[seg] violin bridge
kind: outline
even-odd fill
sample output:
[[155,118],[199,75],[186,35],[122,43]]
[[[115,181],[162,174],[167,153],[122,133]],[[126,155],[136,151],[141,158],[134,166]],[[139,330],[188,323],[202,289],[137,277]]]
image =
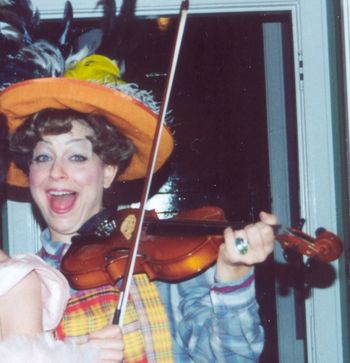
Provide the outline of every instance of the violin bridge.
[[120,231],[123,236],[128,240],[130,240],[131,239],[136,226],[136,216],[133,214],[129,214],[122,222],[120,226]]

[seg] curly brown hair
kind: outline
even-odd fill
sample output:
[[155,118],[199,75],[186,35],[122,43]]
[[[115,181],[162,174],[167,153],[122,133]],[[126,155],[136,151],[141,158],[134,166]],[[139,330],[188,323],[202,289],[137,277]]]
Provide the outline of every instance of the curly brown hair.
[[59,110],[57,109],[46,109],[28,117],[25,121],[10,138],[10,149],[13,159],[17,166],[27,174],[29,173],[29,166],[32,159],[34,148],[44,135],[57,135],[69,132],[72,128],[72,121],[78,121],[87,125],[94,131],[93,135],[88,137],[93,146],[93,150],[105,164],[118,166],[118,175],[122,174],[129,164],[135,151],[135,146],[129,139],[119,132],[117,128],[109,122],[107,118],[97,113],[83,113],[68,109]]

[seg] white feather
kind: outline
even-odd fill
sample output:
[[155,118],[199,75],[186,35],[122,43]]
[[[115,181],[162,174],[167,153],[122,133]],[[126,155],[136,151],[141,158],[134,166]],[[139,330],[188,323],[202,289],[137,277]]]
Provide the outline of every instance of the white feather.
[[84,46],[81,50],[76,53],[69,55],[65,61],[65,65],[66,69],[72,68],[73,66],[81,60],[91,54],[88,47]]
[[61,76],[64,72],[65,66],[63,57],[59,49],[43,39],[20,49],[16,57],[17,59],[31,63],[41,68],[42,71],[44,71],[45,75],[54,77],[57,76]]
[[18,31],[18,29],[4,22],[0,22],[0,32],[5,38],[18,41],[22,38],[22,34]]

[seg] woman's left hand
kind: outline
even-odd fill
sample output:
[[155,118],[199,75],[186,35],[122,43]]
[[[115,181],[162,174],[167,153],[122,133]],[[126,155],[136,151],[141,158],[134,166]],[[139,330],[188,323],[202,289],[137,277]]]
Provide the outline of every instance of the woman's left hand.
[[[216,275],[219,281],[223,282],[237,280],[243,276],[257,263],[263,262],[270,255],[274,248],[274,242],[275,238],[273,230],[270,225],[277,224],[277,217],[262,211],[259,216],[261,221],[254,224],[247,225],[244,229],[235,231],[230,228],[226,228],[224,233],[225,241],[220,247],[220,249],[217,261],[217,270]],[[236,246],[236,238],[242,239],[244,243],[248,242],[245,254],[239,252]]]

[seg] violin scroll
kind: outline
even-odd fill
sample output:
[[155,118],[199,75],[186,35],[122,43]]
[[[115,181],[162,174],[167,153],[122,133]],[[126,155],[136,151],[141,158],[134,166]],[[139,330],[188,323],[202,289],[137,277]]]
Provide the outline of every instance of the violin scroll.
[[288,228],[288,233],[283,233],[276,236],[276,238],[280,243],[283,248],[295,248],[300,253],[308,257],[318,259],[323,262],[330,262],[339,258],[343,251],[343,246],[340,238],[331,232],[321,228],[316,231],[316,239],[299,230],[292,228]]
[[327,262],[333,261],[339,258],[343,251],[343,246],[341,241],[338,236],[330,232],[325,230],[319,234],[316,238],[315,244],[318,250],[320,260]]

